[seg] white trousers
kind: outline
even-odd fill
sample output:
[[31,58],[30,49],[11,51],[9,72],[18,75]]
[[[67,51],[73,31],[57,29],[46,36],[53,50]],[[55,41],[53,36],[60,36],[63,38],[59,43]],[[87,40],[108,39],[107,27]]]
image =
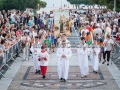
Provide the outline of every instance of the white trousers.
[[24,59],[28,60],[29,54],[29,46],[26,46],[23,50],[23,59]]

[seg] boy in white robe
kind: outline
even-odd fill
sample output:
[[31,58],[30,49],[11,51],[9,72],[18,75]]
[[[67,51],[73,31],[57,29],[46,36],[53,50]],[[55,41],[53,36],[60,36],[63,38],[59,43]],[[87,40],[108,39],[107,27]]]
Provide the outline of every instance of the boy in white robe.
[[44,46],[42,46],[40,51],[38,53],[38,61],[40,62],[41,74],[44,76],[41,78],[45,79],[46,75],[47,68],[49,59],[49,55],[47,51],[46,51]]
[[93,71],[96,75],[98,71],[99,61],[99,57],[100,49],[98,44],[97,43],[97,38],[94,38],[94,42],[90,47],[90,57],[92,64]]
[[41,49],[41,46],[39,42],[39,39],[36,35],[35,39],[35,43],[31,46],[30,51],[32,52],[34,65],[34,69],[36,70],[35,74],[39,73],[40,75],[40,66],[38,60],[38,56],[37,58],[38,51],[42,50]]
[[79,65],[81,74],[81,78],[86,77],[87,77],[87,76],[89,73],[88,60],[88,48],[86,47],[88,47],[86,43],[85,42],[85,38],[83,37],[81,37],[81,42],[80,46],[77,50],[78,54]]
[[71,49],[66,47],[66,42],[64,39],[62,42],[62,47],[58,48],[57,51],[57,55],[59,59],[58,60],[58,74],[59,78],[61,81],[62,82],[63,80],[65,83],[68,78],[69,64],[69,58],[71,57],[72,53]]
[[70,43],[71,42],[67,40],[66,34],[63,34],[62,37],[62,39],[59,43],[59,47],[62,47],[62,41],[64,40],[66,43],[66,47],[69,48],[71,47]]

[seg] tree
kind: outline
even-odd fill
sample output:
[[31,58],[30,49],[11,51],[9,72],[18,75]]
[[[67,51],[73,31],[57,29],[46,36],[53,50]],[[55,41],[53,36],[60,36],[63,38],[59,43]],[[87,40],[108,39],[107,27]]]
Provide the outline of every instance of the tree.
[[[104,5],[108,7],[107,8],[111,9],[112,11],[114,7],[114,0],[90,0],[90,2],[96,4],[100,5]],[[120,11],[120,0],[116,0],[116,11]]]
[[67,1],[71,3],[69,4],[90,4],[89,0],[68,0]]
[[[69,4],[73,4],[78,5],[79,8],[79,4],[86,4],[87,6],[90,4],[89,0],[66,0],[71,3]],[[77,6],[76,7],[77,9]],[[89,8],[90,7],[88,7],[88,8]]]
[[[89,4],[94,4],[92,5],[96,4],[100,6],[104,6],[102,5],[108,6],[106,7],[113,10],[114,6],[114,0],[68,0],[67,1],[71,3],[69,4],[84,4],[88,5]],[[120,11],[120,0],[116,0],[116,11]]]
[[41,7],[45,8],[47,4],[47,3],[43,1],[40,1],[39,3]]
[[0,10],[4,10],[2,9],[7,10],[14,9],[21,10],[25,10],[26,8],[30,8],[37,9],[38,7],[37,8],[38,4],[42,7],[46,7],[47,3],[43,1],[39,0],[0,0]]

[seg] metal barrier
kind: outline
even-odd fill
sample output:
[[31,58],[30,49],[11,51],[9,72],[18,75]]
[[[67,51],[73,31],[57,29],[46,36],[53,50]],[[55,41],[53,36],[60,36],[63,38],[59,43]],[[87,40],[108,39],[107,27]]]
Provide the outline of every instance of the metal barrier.
[[6,66],[10,69],[9,65],[7,63],[11,60],[15,60],[13,61],[17,62],[14,58],[14,56],[18,54],[18,52],[19,54],[22,49],[21,45],[21,41],[19,41],[17,42],[13,45],[1,55],[0,56],[0,73],[4,78],[4,76],[1,69],[5,66]]
[[113,40],[114,42],[114,50],[111,54],[111,59],[115,64],[119,59],[120,61],[120,45],[118,43],[117,44],[115,40]]

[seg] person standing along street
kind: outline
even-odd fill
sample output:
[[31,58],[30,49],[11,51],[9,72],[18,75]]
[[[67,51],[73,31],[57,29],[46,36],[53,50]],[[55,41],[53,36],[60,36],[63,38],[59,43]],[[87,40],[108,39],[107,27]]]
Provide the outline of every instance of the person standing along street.
[[22,36],[22,41],[25,45],[25,47],[23,49],[23,60],[28,60],[29,54],[29,49],[31,40],[27,32],[25,32],[23,38]]

